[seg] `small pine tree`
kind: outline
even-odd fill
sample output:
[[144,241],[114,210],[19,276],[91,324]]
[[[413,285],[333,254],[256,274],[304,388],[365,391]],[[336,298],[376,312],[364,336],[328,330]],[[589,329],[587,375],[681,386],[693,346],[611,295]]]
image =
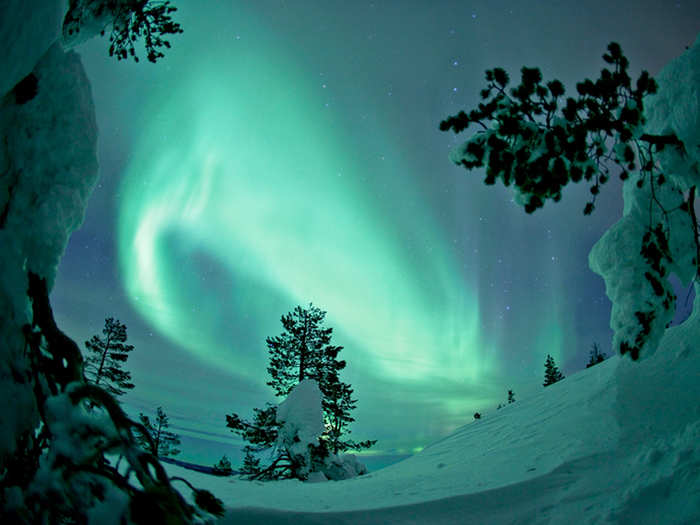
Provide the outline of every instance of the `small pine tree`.
[[150,437],[150,440],[142,435],[138,434],[137,439],[140,445],[146,450],[158,457],[164,457],[177,455],[181,452],[174,446],[180,445],[180,441],[177,435],[167,430],[169,426],[168,418],[161,407],[158,407],[157,414],[153,423],[142,413],[139,414],[140,421]]
[[548,386],[561,380],[565,377],[558,369],[553,358],[548,354],[546,359],[545,366],[545,378],[543,386]]
[[100,386],[116,397],[122,395],[129,389],[133,389],[134,385],[131,381],[131,373],[121,369],[134,347],[125,343],[127,339],[127,327],[118,320],[110,317],[105,319],[105,325],[102,331],[104,338],[94,335],[90,340],[85,342],[85,346],[90,353],[85,359],[85,366],[84,371],[87,382]]
[[481,418],[481,414],[477,412],[473,415],[474,419],[479,419]]
[[589,368],[605,360],[606,354],[601,352],[598,345],[595,341],[592,346],[592,350],[590,352],[588,365],[587,363],[586,368]]
[[225,454],[224,454],[217,464],[213,465],[213,470],[216,475],[229,476],[233,471],[232,466],[230,461]]
[[253,448],[250,446],[245,446],[244,448],[245,454],[243,464],[240,470],[241,474],[248,477],[252,477],[260,473],[260,459],[255,457],[253,453]]
[[508,404],[514,403],[515,401],[515,399],[514,394],[512,390],[508,390]]

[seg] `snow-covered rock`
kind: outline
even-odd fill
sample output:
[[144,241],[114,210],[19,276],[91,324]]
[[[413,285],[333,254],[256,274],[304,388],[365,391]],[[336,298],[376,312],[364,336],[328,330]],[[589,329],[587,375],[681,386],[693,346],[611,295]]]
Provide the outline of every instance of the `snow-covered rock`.
[[354,454],[347,454],[337,455],[331,454],[326,460],[322,468],[323,472],[328,480],[338,481],[353,478],[367,473],[367,469],[365,465],[359,461]]

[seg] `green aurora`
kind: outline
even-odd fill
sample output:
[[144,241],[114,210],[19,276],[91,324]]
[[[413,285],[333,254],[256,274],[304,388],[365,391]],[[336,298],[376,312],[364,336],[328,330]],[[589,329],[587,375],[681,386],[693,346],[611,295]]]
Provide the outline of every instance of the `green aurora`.
[[[119,235],[120,266],[127,293],[137,311],[171,340],[211,364],[259,381],[267,364],[263,337],[279,332],[278,316],[298,304],[314,303],[328,311],[327,323],[335,328],[336,342],[346,347],[344,355],[356,375],[378,375],[390,381],[437,380],[460,383],[490,375],[496,365],[479,330],[479,304],[457,269],[449,245],[443,241],[427,206],[411,209],[413,224],[420,224],[434,246],[429,257],[417,255],[399,241],[400,216],[394,216],[373,197],[366,167],[353,159],[354,146],[328,116],[331,112],[314,98],[314,87],[275,49],[250,50],[230,52],[191,69],[172,91],[151,93],[150,120],[134,151],[120,192]],[[414,199],[416,191],[405,178],[396,199]],[[390,166],[397,174],[409,170],[404,166]],[[230,66],[225,70],[217,66],[222,60]],[[219,277],[216,281],[206,278],[213,272]]]

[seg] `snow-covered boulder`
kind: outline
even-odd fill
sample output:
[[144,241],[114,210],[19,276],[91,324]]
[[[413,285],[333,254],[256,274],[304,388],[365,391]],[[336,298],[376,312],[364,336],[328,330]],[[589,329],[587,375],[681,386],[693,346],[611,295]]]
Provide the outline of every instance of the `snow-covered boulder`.
[[353,478],[368,473],[366,466],[358,460],[354,454],[348,454],[336,455],[332,454],[327,458],[322,469],[324,474],[327,479],[336,481]]

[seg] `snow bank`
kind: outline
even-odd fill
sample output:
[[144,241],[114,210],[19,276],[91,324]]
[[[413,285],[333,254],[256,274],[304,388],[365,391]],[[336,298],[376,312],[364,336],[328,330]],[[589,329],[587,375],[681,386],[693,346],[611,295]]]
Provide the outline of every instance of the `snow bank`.
[[[188,472],[188,479],[223,499],[229,510],[222,523],[369,524],[526,524],[591,524],[680,525],[700,522],[700,453],[696,445],[700,437],[700,380],[700,348],[700,312],[697,307],[688,322],[667,331],[655,356],[636,363],[616,356],[503,408],[483,413],[481,421],[469,423],[408,459],[368,475],[344,481],[310,484],[292,480],[263,483],[221,478]],[[185,472],[166,464],[171,476]]]

